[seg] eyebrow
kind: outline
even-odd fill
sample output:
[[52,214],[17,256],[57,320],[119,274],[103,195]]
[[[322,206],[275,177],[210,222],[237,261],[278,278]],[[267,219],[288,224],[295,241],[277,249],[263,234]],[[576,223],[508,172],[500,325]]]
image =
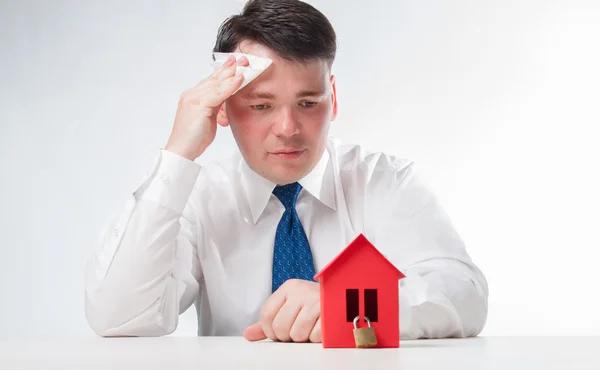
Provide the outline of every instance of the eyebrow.
[[304,90],[306,91],[302,91],[297,94],[297,98],[309,97],[320,96],[324,94],[325,92],[324,90],[320,90],[316,91]]
[[264,91],[260,91],[252,90],[244,93],[243,92],[242,97],[249,100],[256,99],[269,99],[273,100],[275,97],[272,93]]
[[[275,100],[275,95],[267,91],[261,91],[253,90],[242,94],[242,98],[251,100],[252,99],[268,99]],[[296,96],[297,98],[301,98],[319,96],[323,95],[326,92],[323,90],[314,91],[308,90],[299,92]]]

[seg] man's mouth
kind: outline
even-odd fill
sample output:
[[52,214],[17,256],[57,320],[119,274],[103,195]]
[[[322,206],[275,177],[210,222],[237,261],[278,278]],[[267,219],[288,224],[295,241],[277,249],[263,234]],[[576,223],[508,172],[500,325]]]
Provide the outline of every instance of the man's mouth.
[[294,149],[285,149],[281,150],[278,150],[270,153],[280,158],[285,159],[294,159],[300,157],[305,151],[306,150]]

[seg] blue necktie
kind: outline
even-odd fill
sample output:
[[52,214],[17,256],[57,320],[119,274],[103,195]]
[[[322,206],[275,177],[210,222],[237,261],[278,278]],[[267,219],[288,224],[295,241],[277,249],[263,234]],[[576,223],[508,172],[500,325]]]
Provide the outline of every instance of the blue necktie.
[[315,270],[311,251],[309,243],[301,223],[295,209],[297,197],[301,189],[301,185],[297,182],[288,185],[278,186],[273,190],[273,194],[278,198],[285,207],[285,211],[278,225],[275,238],[273,261],[272,290],[273,292],[288,279],[301,279],[314,281]]

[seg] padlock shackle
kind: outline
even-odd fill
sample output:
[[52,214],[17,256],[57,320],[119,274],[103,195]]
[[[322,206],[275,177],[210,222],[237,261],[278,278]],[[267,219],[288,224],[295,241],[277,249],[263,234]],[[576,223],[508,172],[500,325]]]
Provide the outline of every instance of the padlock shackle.
[[[360,317],[361,316],[356,316],[353,321],[353,324],[355,329],[358,328],[357,325],[358,321]],[[370,319],[366,316],[364,316],[364,319],[367,323],[369,328],[370,326],[371,328],[371,323]]]

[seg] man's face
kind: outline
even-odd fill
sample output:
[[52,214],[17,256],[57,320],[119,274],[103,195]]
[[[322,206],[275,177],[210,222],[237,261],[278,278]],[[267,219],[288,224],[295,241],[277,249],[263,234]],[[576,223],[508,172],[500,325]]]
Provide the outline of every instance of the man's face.
[[330,125],[337,113],[337,107],[334,76],[330,76],[329,68],[326,61],[315,60],[305,65],[300,63],[285,61],[265,46],[252,42],[242,42],[236,51],[272,59],[273,63],[257,78],[226,101],[224,105],[225,112],[220,112],[220,122],[226,119],[231,128],[235,139],[245,160],[253,170],[262,176],[278,184],[288,184],[299,180],[311,171],[319,161],[325,149]]

